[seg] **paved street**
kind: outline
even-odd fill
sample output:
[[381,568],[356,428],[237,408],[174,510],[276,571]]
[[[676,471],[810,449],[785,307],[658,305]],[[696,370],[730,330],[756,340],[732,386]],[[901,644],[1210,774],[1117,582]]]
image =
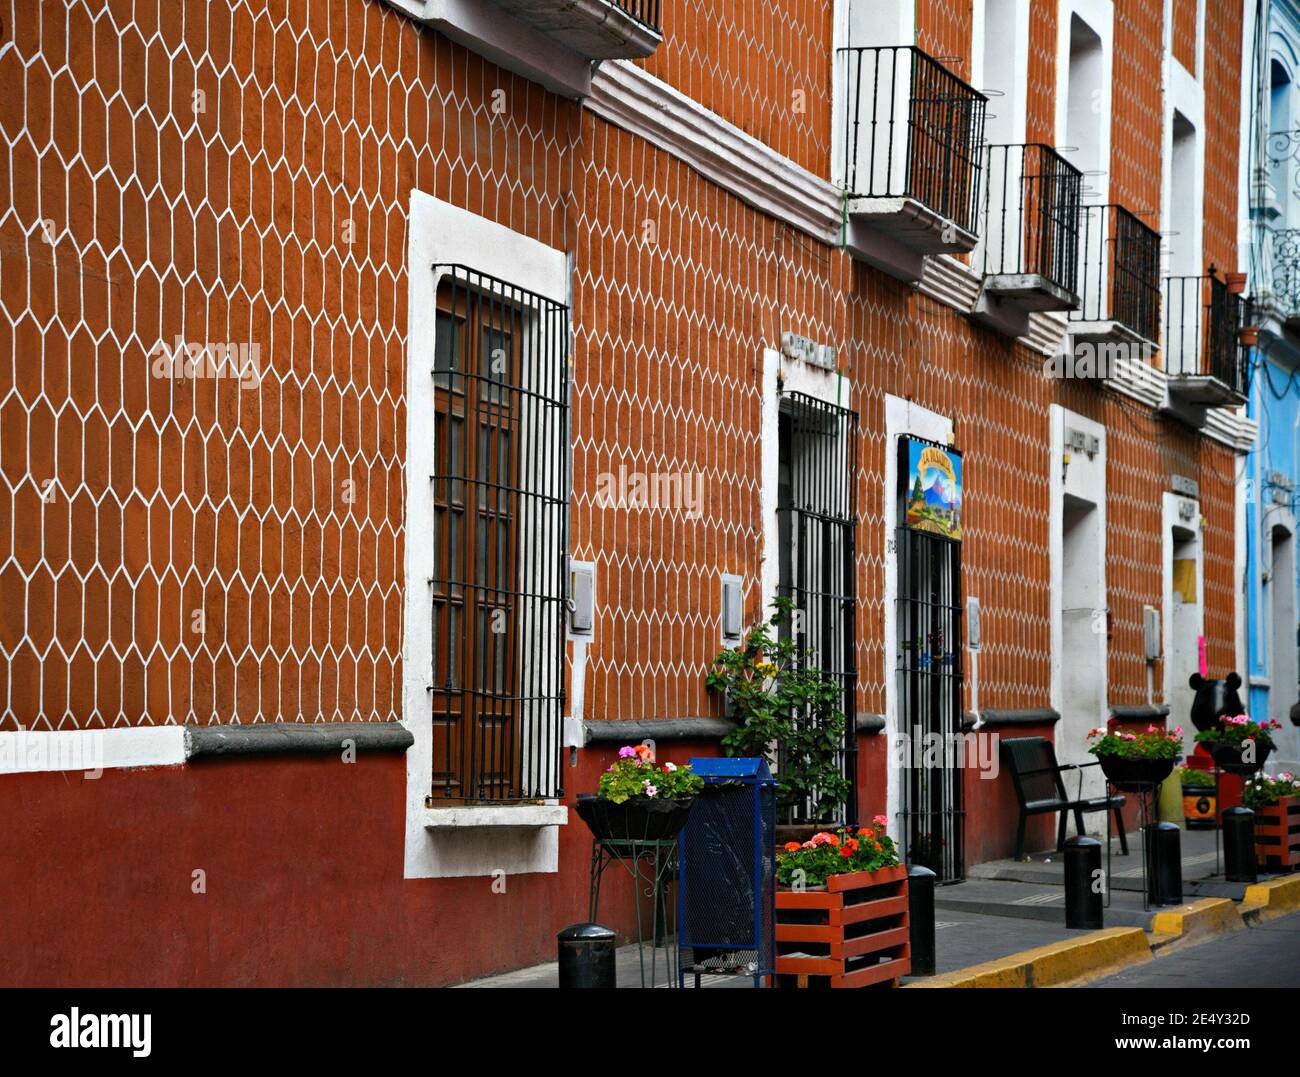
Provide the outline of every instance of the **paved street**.
[[1300,987],[1300,912],[1264,925],[1177,950],[1148,963],[1093,983],[1093,987],[1188,988],[1279,987]]

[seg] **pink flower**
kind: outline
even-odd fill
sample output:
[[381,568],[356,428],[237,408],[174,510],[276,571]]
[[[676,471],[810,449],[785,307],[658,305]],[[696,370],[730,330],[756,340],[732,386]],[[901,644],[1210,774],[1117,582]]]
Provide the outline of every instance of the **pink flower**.
[[625,746],[619,749],[618,755],[620,759],[629,758],[636,755],[635,749],[629,746]]
[[658,788],[654,785],[647,781],[644,784],[645,792],[648,797],[653,797],[658,793]]
[[1173,734],[1180,737],[1183,735],[1184,731],[1183,727],[1181,725],[1174,727]]
[[888,821],[887,816],[881,814],[873,817],[873,821],[874,825],[883,827],[887,825]]

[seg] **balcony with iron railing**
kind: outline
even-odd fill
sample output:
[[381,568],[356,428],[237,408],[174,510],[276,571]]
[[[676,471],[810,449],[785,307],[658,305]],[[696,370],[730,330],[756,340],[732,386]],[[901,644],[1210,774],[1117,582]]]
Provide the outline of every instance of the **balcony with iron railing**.
[[1288,328],[1300,332],[1300,229],[1277,229],[1271,231],[1271,307]]
[[583,99],[592,94],[593,80],[599,61],[622,58],[632,59],[650,56],[664,41],[660,26],[661,0],[385,0],[395,9],[503,68],[568,98]]
[[660,29],[660,0],[494,0],[497,6],[518,20],[535,28],[567,48],[591,60],[644,57],[652,54],[662,41]]
[[1160,337],[1160,235],[1119,204],[1081,206],[1079,222],[1079,266],[1077,283],[1080,305],[1070,312],[1070,333],[1076,343],[1134,345],[1155,347]]
[[838,55],[843,102],[839,116],[842,156],[839,179],[847,200],[846,245],[853,255],[902,280],[919,280],[926,255],[971,251],[977,240],[982,145],[986,98],[930,56],[914,46],[875,46],[840,49]]
[[1212,267],[1203,276],[1173,276],[1164,278],[1162,346],[1171,410],[1181,412],[1198,426],[1207,408],[1242,405],[1246,399],[1246,366],[1240,340],[1247,304],[1240,294],[1233,293]]
[[976,264],[984,278],[972,317],[1005,334],[1018,337],[1027,334],[1032,311],[1070,311],[1080,304],[1077,288],[1079,269],[1079,221],[1083,174],[1049,146],[1040,144],[988,145],[985,172],[986,191],[982,211],[982,241]]

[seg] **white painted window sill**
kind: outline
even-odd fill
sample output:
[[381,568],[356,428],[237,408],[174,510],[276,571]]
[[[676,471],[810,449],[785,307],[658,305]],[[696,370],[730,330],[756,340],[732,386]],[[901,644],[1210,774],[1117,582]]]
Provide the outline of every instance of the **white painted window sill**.
[[422,823],[426,830],[487,827],[531,828],[566,825],[568,821],[568,808],[563,805],[502,805],[498,806],[426,808],[423,812]]

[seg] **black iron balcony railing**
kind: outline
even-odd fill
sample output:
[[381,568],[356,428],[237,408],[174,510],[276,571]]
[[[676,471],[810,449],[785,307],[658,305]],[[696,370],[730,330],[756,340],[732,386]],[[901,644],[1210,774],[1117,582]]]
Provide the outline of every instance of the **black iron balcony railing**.
[[986,98],[923,51],[912,46],[853,47],[839,50],[847,89],[843,128],[845,153],[842,185],[849,194],[862,198],[911,198],[970,234],[975,234],[978,220],[981,160]]
[[1122,206],[1115,204],[1082,206],[1080,213],[1080,248],[1078,290],[1082,305],[1070,314],[1072,320],[1092,322],[1118,322],[1143,339],[1153,342],[1158,340],[1160,320],[1160,239],[1157,233]]
[[986,184],[983,273],[987,276],[1038,276],[1066,292],[1077,295],[1079,259],[1079,219],[1082,183],[1082,173],[1049,146],[1041,144],[989,145]]
[[1272,293],[1275,306],[1286,316],[1300,315],[1300,229],[1283,229],[1272,232]]
[[609,4],[656,33],[660,33],[660,0],[606,0]]
[[1207,275],[1165,277],[1163,338],[1162,343],[1166,372],[1172,377],[1212,377],[1238,395],[1244,395],[1245,369],[1240,340],[1246,305],[1241,296],[1230,291],[1211,266]]

